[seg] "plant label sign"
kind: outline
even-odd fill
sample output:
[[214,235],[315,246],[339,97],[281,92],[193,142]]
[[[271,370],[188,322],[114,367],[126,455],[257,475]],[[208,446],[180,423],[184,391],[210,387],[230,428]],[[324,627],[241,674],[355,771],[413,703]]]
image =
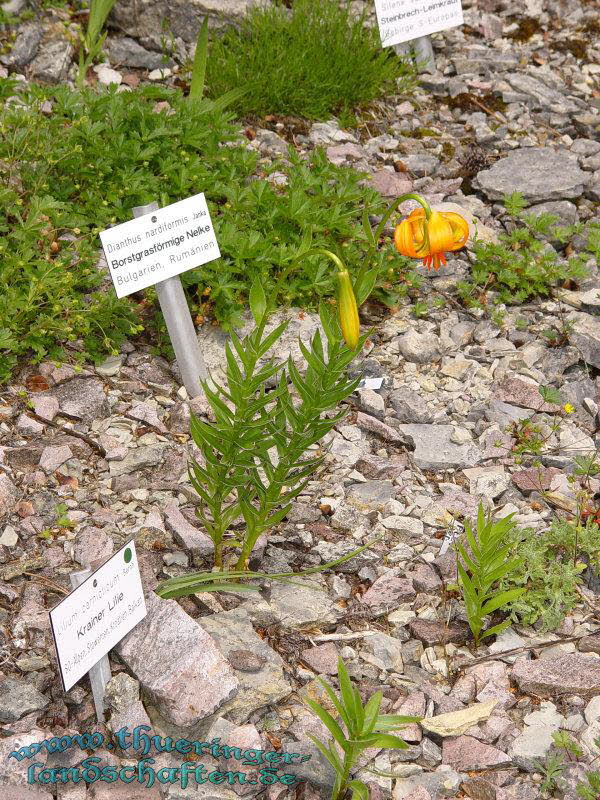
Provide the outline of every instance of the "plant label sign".
[[191,197],[101,232],[100,238],[117,296],[123,297],[221,257],[204,194],[200,193]]
[[130,631],[147,615],[134,542],[130,542],[121,548],[50,612],[50,618],[64,690],[68,691],[82,677]]
[[463,16],[461,0],[375,0],[376,9],[382,46],[387,47],[405,42],[462,24]]

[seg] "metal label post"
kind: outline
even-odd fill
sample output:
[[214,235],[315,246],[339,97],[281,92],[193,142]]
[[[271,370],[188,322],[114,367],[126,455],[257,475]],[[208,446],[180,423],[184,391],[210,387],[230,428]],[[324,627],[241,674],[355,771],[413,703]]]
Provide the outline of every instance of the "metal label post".
[[[207,378],[207,372],[194,325],[180,278],[176,276],[155,284],[155,288],[179,368],[183,382],[188,394],[191,398],[203,395],[201,382]],[[153,202],[144,206],[134,207],[131,212],[135,219],[159,210],[159,203]]]
[[398,55],[407,55],[412,54],[421,71],[433,73],[436,69],[434,54],[430,36],[422,36],[410,41],[395,45],[395,50]]
[[[97,719],[98,723],[103,723],[105,711],[104,701],[106,686],[111,677],[110,665],[108,655],[105,655],[90,669],[88,673],[92,690]],[[86,569],[71,574],[70,579],[73,590],[80,585],[93,573],[91,567]]]

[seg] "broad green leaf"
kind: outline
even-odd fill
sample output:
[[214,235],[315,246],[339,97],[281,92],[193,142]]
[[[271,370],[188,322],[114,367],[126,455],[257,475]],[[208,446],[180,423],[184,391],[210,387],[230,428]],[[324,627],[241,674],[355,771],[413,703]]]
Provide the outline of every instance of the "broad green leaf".
[[328,711],[309,698],[303,696],[303,701],[311,710],[323,723],[327,728],[333,737],[343,750],[347,750],[347,740],[341,728]]
[[349,782],[348,786],[352,791],[352,800],[369,800],[369,791],[367,786],[362,782],[358,780],[353,780]]
[[315,736],[309,733],[307,736],[314,744],[331,765],[337,773],[342,773],[343,769],[342,765],[337,757],[332,750],[330,750]]
[[371,733],[377,721],[380,707],[383,696],[380,690],[371,696],[366,705],[364,711],[364,720],[361,733],[363,736]]
[[196,48],[192,70],[192,76],[189,97],[191,101],[201,100],[204,90],[205,78],[208,53],[208,16],[205,16],[197,37]]
[[482,608],[482,612],[484,615],[488,615],[518,598],[524,593],[525,589],[523,588],[518,588],[516,589],[508,590],[500,593],[490,600],[485,603]]
[[388,733],[379,733],[357,741],[356,744],[361,743],[363,747],[378,747],[384,749],[408,749],[407,743],[399,737]]
[[257,280],[255,280],[252,285],[249,294],[249,303],[252,315],[255,321],[256,325],[260,325],[263,320],[267,307],[267,303],[265,293],[261,283]]

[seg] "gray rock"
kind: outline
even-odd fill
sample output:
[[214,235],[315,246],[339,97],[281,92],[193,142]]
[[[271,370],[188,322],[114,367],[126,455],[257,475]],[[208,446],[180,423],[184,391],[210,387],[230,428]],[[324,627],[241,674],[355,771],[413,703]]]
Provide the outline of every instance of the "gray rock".
[[598,325],[597,318],[587,314],[578,314],[569,337],[572,342],[580,351],[587,363],[600,370],[600,332]]
[[166,527],[171,531],[176,541],[183,547],[194,555],[202,556],[209,555],[214,551],[214,546],[212,541],[206,533],[193,526],[182,514],[174,500],[173,502],[167,504],[164,510],[164,515]]
[[41,711],[49,705],[49,698],[42,694],[32,685],[26,681],[7,677],[0,680],[0,722],[11,723],[18,721],[23,717],[34,712]]
[[352,133],[340,129],[336,120],[332,120],[328,122],[315,122],[311,127],[309,134],[310,141],[316,146],[320,146],[343,142],[352,142],[357,143],[357,138]]
[[39,463],[40,468],[48,474],[53,473],[74,455],[71,449],[68,445],[60,445],[58,446],[51,446],[45,447],[41,455]]
[[417,177],[422,177],[435,174],[440,164],[439,159],[434,156],[426,154],[412,154],[402,158],[402,164],[412,173]]
[[169,721],[182,727],[190,727],[219,708],[237,692],[238,680],[206,630],[184,612],[180,605],[173,600],[164,600],[150,592],[146,598],[148,614],[117,647],[118,652],[156,704],[161,714]]
[[39,45],[43,36],[43,28],[37,23],[30,23],[20,27],[12,48],[9,55],[1,58],[2,62],[17,67],[22,67],[30,63],[38,51]]
[[557,216],[556,225],[574,225],[578,220],[577,206],[573,203],[567,200],[558,200],[556,201],[550,201],[532,206],[527,209],[527,214],[538,216],[545,212]]
[[579,168],[576,157],[565,151],[558,151],[548,147],[531,147],[516,150],[477,175],[474,183],[490,200],[501,200],[505,195],[517,191],[521,192],[527,202],[538,203],[550,200],[577,198],[582,195],[589,176]]
[[223,657],[229,659],[231,651],[250,651],[257,659],[257,664],[263,663],[258,670],[250,671],[235,668],[237,656],[234,656],[234,671],[237,681],[238,689],[234,697],[224,704],[219,713],[226,716],[236,724],[243,724],[253,712],[267,705],[274,704],[286,697],[291,691],[291,687],[285,679],[283,670],[284,663],[280,656],[267,645],[255,632],[246,612],[239,608],[234,610],[215,614],[202,619],[202,626],[212,637]]
[[372,480],[350,486],[347,493],[347,502],[355,508],[362,512],[373,511],[383,511],[391,499],[395,498],[397,490],[391,481],[387,480]]
[[600,152],[600,142],[589,139],[579,138],[574,141],[571,147],[571,152],[584,157],[592,156]]
[[113,541],[107,530],[89,526],[77,534],[74,550],[74,556],[76,561],[86,567],[88,567],[111,556],[113,552]]
[[281,156],[285,157],[289,155],[289,145],[283,138],[273,131],[260,128],[256,130],[256,138],[261,154],[272,156]]
[[457,795],[461,782],[460,774],[445,763],[433,771],[421,772],[396,780],[393,795],[393,800],[435,800],[448,797],[453,797]]
[[106,686],[105,699],[108,706],[115,711],[119,711],[124,709],[138,701],[140,692],[139,682],[125,672],[121,672],[111,678]]
[[6,474],[0,472],[0,518],[12,513],[14,505],[15,505],[18,499],[18,491],[16,486]]
[[576,652],[562,655],[541,658],[533,661],[522,658],[516,661],[512,669],[512,677],[522,691],[544,698],[568,695],[576,695],[587,699],[600,694],[600,660],[594,656]]
[[373,636],[365,637],[363,650],[367,653],[372,655],[374,660],[369,660],[363,653],[363,657],[370,663],[374,663],[381,668],[388,671],[403,672],[402,651],[402,644],[399,639],[393,637],[381,632],[377,632]]
[[394,572],[390,572],[378,578],[361,598],[361,602],[377,614],[385,613],[395,608],[402,603],[413,602],[416,596],[416,592],[411,581]]
[[85,422],[90,422],[95,419],[107,416],[109,412],[107,399],[102,382],[93,378],[75,378],[52,389],[48,394],[59,401],[60,410]]
[[111,355],[104,359],[105,360],[95,367],[97,374],[104,377],[113,377],[119,374],[123,365],[124,357],[123,355]]
[[376,391],[367,388],[367,389],[358,389],[358,400],[357,404],[360,410],[371,416],[383,421],[385,409],[385,405],[383,397]]
[[358,412],[356,419],[356,425],[361,430],[372,433],[384,441],[403,446],[413,450],[414,444],[410,438],[400,433],[397,429],[390,426],[376,418],[362,412]]
[[507,754],[492,746],[486,744],[471,736],[462,735],[455,738],[446,738],[443,742],[443,759],[444,763],[461,772],[511,766],[511,759]]
[[282,625],[287,628],[300,629],[316,624],[320,625],[331,624],[337,621],[338,615],[326,590],[326,585],[320,576],[316,577],[296,579],[293,585],[277,583],[272,586],[270,605]]
[[165,444],[158,444],[141,447],[136,447],[128,450],[125,458],[120,461],[110,461],[110,475],[114,477],[135,472],[142,469],[150,467],[154,467],[161,463],[165,448]]
[[159,52],[153,52],[146,49],[134,40],[128,37],[111,38],[108,43],[108,47],[111,63],[117,66],[124,66],[152,70],[173,65],[172,59],[164,59],[163,54]]
[[474,443],[457,444],[452,439],[454,432],[454,427],[450,425],[416,424],[404,424],[399,426],[400,430],[412,438],[416,446],[413,456],[415,463],[422,469],[430,469],[435,470],[456,467],[473,467],[483,458],[481,452]]
[[[168,5],[169,30],[175,37],[179,37],[187,43],[196,42],[198,32],[204,18],[208,16],[211,27],[219,27],[230,22],[239,21],[256,1],[254,0],[172,0]],[[157,0],[144,0],[143,6],[139,7],[137,0],[119,0],[113,10],[111,17],[116,27],[128,35],[140,39],[146,38],[159,45],[167,8]]]
[[407,424],[414,423],[421,424],[430,423],[432,419],[432,414],[427,409],[425,405],[424,398],[416,392],[408,388],[403,387],[392,391],[389,396],[388,401],[392,408],[393,408],[400,423]]
[[398,337],[397,341],[402,356],[408,361],[416,363],[430,363],[439,359],[440,355],[438,337],[430,333],[420,333],[413,329],[409,329],[407,332]]
[[65,78],[72,59],[73,51],[73,46],[68,40],[61,38],[56,38],[49,41],[45,42],[43,47],[31,63],[29,69],[31,77],[40,81],[53,84],[58,83]]
[[[342,542],[328,542],[324,540],[320,541],[314,546],[313,551],[319,555],[324,563],[328,563],[339,559],[347,555],[358,548],[358,543],[345,538]],[[380,555],[372,549],[366,549],[356,556],[341,563],[334,568],[336,572],[356,573],[361,569],[365,567],[372,566],[380,562]]]
[[[506,80],[514,90],[524,96],[526,104],[535,111],[551,107],[557,110],[557,106],[565,112],[575,112],[581,108],[580,103],[573,98],[566,96],[567,87],[564,85],[565,93],[550,87],[545,83],[528,74],[520,72],[507,75]],[[510,95],[507,91],[503,95],[504,100],[510,103]]]
[[558,713],[555,704],[548,702],[543,702],[538,710],[529,714],[524,718],[525,728],[514,740],[510,747],[509,753],[514,763],[521,768],[527,771],[535,771],[536,763],[545,758],[554,744],[552,734],[564,727],[565,721],[564,717]]

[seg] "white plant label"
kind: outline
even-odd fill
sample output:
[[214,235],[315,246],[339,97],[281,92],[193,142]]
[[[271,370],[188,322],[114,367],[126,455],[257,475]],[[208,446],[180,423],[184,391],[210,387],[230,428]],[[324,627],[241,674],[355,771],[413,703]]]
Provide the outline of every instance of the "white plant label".
[[147,613],[134,542],[125,545],[75,589],[49,613],[63,685],[66,692],[145,617]]
[[117,296],[123,297],[221,257],[204,194],[200,193],[191,197],[101,232],[100,238]]
[[461,0],[375,0],[376,9],[382,46],[387,47],[459,25],[463,23],[463,16]]

